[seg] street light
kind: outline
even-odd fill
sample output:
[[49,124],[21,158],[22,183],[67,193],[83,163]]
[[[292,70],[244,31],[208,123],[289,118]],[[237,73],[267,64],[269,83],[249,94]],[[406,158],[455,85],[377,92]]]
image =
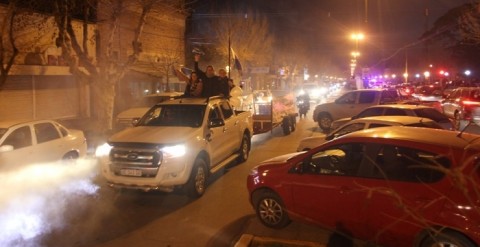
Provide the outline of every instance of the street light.
[[425,80],[427,80],[427,82],[430,76],[430,72],[429,71],[425,71],[424,74]]
[[358,50],[359,45],[359,41],[364,39],[365,37],[366,36],[362,33],[352,33],[351,36],[351,40],[352,38],[355,42],[355,49]]
[[354,52],[351,52],[351,54],[355,60],[359,55],[360,57],[360,52],[356,51],[352,51]]

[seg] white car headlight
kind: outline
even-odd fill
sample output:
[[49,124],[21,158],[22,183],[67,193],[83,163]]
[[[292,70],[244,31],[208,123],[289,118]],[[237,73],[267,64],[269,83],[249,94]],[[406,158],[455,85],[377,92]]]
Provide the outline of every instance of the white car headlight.
[[163,152],[164,158],[172,158],[184,156],[186,153],[186,146],[183,144],[178,144],[180,145],[166,146],[160,149]]
[[113,147],[108,144],[108,142],[96,147],[95,154],[96,157],[101,157],[108,156],[112,148]]

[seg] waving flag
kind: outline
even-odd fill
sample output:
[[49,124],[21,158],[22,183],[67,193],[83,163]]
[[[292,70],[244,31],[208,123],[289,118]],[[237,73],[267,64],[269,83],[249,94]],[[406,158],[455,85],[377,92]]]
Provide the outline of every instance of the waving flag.
[[232,47],[231,50],[233,61],[234,63],[233,68],[238,70],[240,74],[241,76],[242,74],[242,66],[238,57],[236,53],[234,51]]

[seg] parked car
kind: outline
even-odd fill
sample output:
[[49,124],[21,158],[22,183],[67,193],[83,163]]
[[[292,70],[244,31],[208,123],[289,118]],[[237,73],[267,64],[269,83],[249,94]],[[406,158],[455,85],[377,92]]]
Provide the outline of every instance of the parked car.
[[350,117],[357,114],[366,108],[374,105],[391,104],[403,100],[396,89],[362,89],[360,90],[347,91],[333,102],[325,103],[317,105],[314,109],[313,116],[313,120],[318,123],[319,127],[325,132],[331,131],[332,127],[331,125],[333,121],[343,118]]
[[69,159],[74,159],[85,156],[87,151],[87,143],[84,134],[81,130],[68,129],[57,122],[52,120],[17,120],[13,121],[0,121],[0,168],[18,167],[18,166]]
[[377,116],[373,117],[368,117],[356,119],[349,121],[332,132],[327,135],[322,134],[322,135],[312,137],[308,137],[301,140],[297,148],[297,151],[306,151],[316,147],[328,141],[333,139],[355,131],[372,128],[384,127],[389,126],[398,126],[421,127],[431,128],[442,129],[442,126],[441,126],[433,120],[426,118],[410,116]]
[[420,247],[441,246],[454,246],[471,247],[480,245],[479,183],[478,158],[480,151],[480,140],[477,135],[436,129],[395,126],[357,131],[332,140],[309,151],[287,154],[264,161],[250,171],[247,180],[250,201],[260,221],[266,226],[273,228],[281,228],[287,226],[292,219],[312,223],[348,234],[357,239],[373,242],[382,246],[416,246]]
[[443,90],[440,86],[434,85],[422,85],[424,86],[419,86],[414,89],[414,93],[412,94],[412,98],[413,97],[420,101],[441,101],[443,98]]
[[395,86],[395,87],[398,91],[401,96],[405,98],[410,98],[414,92],[414,86],[409,83],[404,83],[400,84]]
[[455,89],[443,100],[441,105],[444,114],[454,120],[455,129],[461,129],[465,128],[468,123],[472,120],[472,113],[474,109],[480,106],[480,87],[460,87]]
[[424,105],[406,104],[392,104],[390,105],[382,105],[372,106],[365,109],[358,114],[350,118],[345,118],[337,120],[332,123],[332,129],[335,129],[349,121],[353,119],[375,116],[414,116],[431,119],[438,123],[443,128],[449,130],[453,130],[454,128],[452,121],[446,116],[437,110],[433,107]]

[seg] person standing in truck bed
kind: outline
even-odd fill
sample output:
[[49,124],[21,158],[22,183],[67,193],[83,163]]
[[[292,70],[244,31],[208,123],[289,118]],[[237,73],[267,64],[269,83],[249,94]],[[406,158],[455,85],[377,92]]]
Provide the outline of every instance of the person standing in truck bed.
[[202,96],[207,98],[209,97],[221,95],[227,97],[228,97],[229,93],[228,86],[228,82],[225,74],[225,79],[215,75],[215,71],[212,65],[207,65],[205,72],[199,69],[198,63],[200,59],[200,55],[196,53],[194,57],[195,59],[195,71],[203,83],[203,87]]

